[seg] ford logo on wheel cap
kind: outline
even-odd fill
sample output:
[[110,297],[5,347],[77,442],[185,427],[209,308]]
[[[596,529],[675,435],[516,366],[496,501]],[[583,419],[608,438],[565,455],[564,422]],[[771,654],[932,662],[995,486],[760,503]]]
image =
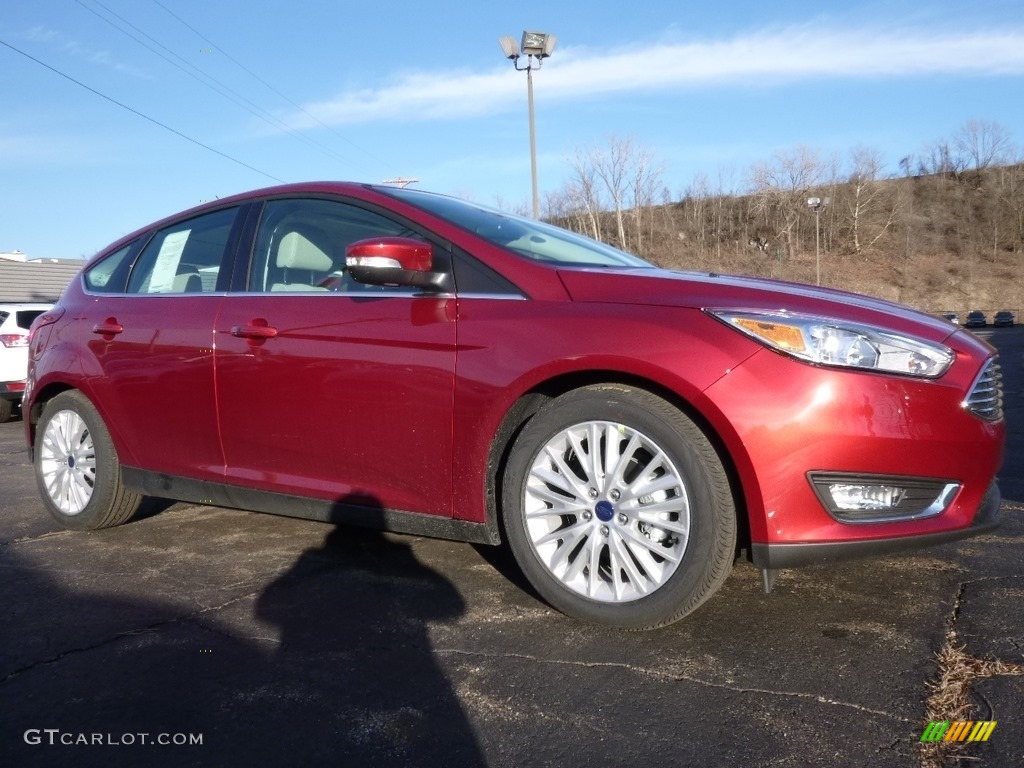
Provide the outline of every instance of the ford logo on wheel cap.
[[602,500],[596,505],[595,510],[597,517],[603,522],[607,522],[611,520],[614,515],[614,506],[610,501]]

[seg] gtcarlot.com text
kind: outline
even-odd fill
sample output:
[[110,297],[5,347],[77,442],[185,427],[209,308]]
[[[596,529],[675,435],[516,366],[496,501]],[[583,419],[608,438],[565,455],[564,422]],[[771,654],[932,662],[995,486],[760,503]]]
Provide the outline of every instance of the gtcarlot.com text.
[[23,737],[26,744],[33,745],[66,746],[130,746],[145,745],[168,746],[194,746],[203,744],[203,734],[183,733],[150,733],[146,732],[130,733],[91,733],[64,731],[54,728],[26,729]]

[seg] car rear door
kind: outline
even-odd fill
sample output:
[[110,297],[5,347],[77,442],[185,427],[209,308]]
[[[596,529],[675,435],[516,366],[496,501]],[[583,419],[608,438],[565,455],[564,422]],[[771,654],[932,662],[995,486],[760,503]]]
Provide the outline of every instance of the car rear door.
[[213,327],[229,276],[220,269],[229,258],[240,208],[234,206],[181,221],[158,230],[119,281],[116,261],[121,255],[120,251],[85,273],[86,299],[82,322],[89,353],[83,361],[86,376],[83,384],[122,449],[122,463],[161,473],[218,480],[223,472],[223,458],[218,439],[213,377]]
[[347,244],[366,237],[411,234],[402,222],[353,202],[305,198],[267,201],[258,229],[244,290],[227,296],[216,323],[216,387],[227,482],[261,490],[448,517],[452,514],[451,483],[452,421],[455,357],[455,298],[420,295],[413,289],[358,285],[344,271],[344,254]]

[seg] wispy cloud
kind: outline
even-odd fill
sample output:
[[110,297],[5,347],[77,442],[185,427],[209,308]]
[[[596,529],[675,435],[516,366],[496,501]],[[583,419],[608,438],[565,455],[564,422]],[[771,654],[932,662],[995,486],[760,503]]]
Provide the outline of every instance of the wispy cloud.
[[55,30],[39,26],[34,26],[25,33],[26,38],[34,42],[50,42],[56,40],[60,34]]
[[[663,41],[605,50],[567,47],[559,50],[542,71],[544,98],[569,102],[614,93],[757,84],[781,84],[806,80],[892,78],[932,74],[976,76],[1024,75],[1024,28],[959,32],[870,28],[842,29],[810,24],[779,28],[768,28],[717,42]],[[461,70],[406,73],[379,87],[349,90],[305,106],[306,111],[324,123],[338,125],[384,120],[407,121],[457,119],[518,109],[522,98],[522,79],[513,76],[508,65],[480,73]],[[316,124],[308,115],[300,112],[287,117],[288,124],[305,128]]]
[[26,38],[34,42],[57,46],[68,54],[82,58],[91,63],[109,68],[133,77],[147,80],[153,78],[144,70],[125,63],[116,58],[107,50],[101,50],[89,47],[57,30],[40,26],[34,26],[25,33]]
[[78,138],[41,133],[0,133],[0,169],[12,169],[37,168],[46,166],[67,167],[71,165],[90,164],[95,153],[86,152]]

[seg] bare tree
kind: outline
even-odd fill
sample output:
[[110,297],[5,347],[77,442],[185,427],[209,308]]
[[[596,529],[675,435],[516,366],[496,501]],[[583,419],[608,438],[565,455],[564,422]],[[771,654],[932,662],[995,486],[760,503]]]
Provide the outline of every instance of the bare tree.
[[713,227],[716,251],[716,265],[721,265],[723,261],[721,246],[727,235],[727,221],[733,206],[729,205],[736,190],[736,169],[732,166],[719,167],[717,178],[717,198],[714,206]]
[[[661,187],[662,166],[647,148],[636,145],[632,137],[622,138],[610,136],[606,146],[578,149],[571,162],[575,175],[575,180],[591,214],[592,236],[601,239],[600,219],[599,214],[602,200],[609,201],[613,210],[617,244],[624,249],[633,245],[637,251],[643,248],[643,222]],[[628,236],[626,224],[627,216],[633,221],[634,239]]]
[[577,232],[587,233],[587,221],[579,199],[579,188],[570,181],[562,189],[553,192],[549,191],[544,193],[542,201],[542,216],[543,220],[556,223]]
[[962,155],[958,154],[949,142],[940,140],[925,146],[922,154],[918,160],[918,175],[929,175],[944,176],[948,175],[957,176],[965,169],[966,163]]
[[661,185],[661,177],[665,166],[658,163],[649,149],[645,147],[639,147],[630,153],[628,168],[631,179],[630,189],[631,201],[631,210],[635,225],[636,241],[635,250],[639,252],[643,251],[643,219],[645,211],[650,211],[654,204],[656,194]]
[[[683,223],[692,231],[697,242],[698,254],[702,256],[707,240],[707,223],[709,202],[711,198],[710,185],[707,175],[703,173],[697,173],[684,193],[682,202],[686,216]],[[685,236],[686,232],[680,232]]]
[[756,163],[751,170],[751,184],[755,198],[755,208],[764,225],[774,229],[776,237],[785,240],[788,252],[791,257],[797,252],[798,225],[807,208],[806,200],[809,193],[827,181],[827,164],[822,162],[819,152],[804,146],[799,146],[792,150],[777,153],[770,162]]
[[619,247],[628,248],[624,223],[624,209],[629,187],[629,167],[633,153],[632,138],[621,139],[614,136],[609,138],[607,148],[599,148],[590,151],[589,160],[594,173],[603,182],[605,190],[610,198],[614,212]]
[[518,202],[512,202],[500,195],[495,195],[494,200],[494,206],[500,210],[516,215],[523,216],[530,216],[531,212],[528,203],[525,199]]
[[958,151],[969,160],[973,169],[980,171],[993,165],[1002,163],[1010,152],[1011,146],[1009,134],[1003,126],[994,121],[970,119],[960,129],[953,140]]
[[[853,251],[859,255],[864,249],[870,249],[893,225],[896,218],[898,198],[894,202],[891,195],[886,195],[886,190],[893,190],[892,185],[885,186],[878,181],[883,166],[881,151],[859,145],[851,153],[852,170],[848,182],[849,197],[847,206],[851,222],[850,227],[853,243]],[[871,238],[865,246],[862,238],[868,226],[867,221],[870,217],[874,222],[874,229],[865,236]]]
[[592,161],[592,152],[578,150],[573,158],[569,161],[575,175],[576,196],[586,215],[589,226],[588,234],[595,239],[601,240],[602,236],[600,214],[603,207],[594,165]]

